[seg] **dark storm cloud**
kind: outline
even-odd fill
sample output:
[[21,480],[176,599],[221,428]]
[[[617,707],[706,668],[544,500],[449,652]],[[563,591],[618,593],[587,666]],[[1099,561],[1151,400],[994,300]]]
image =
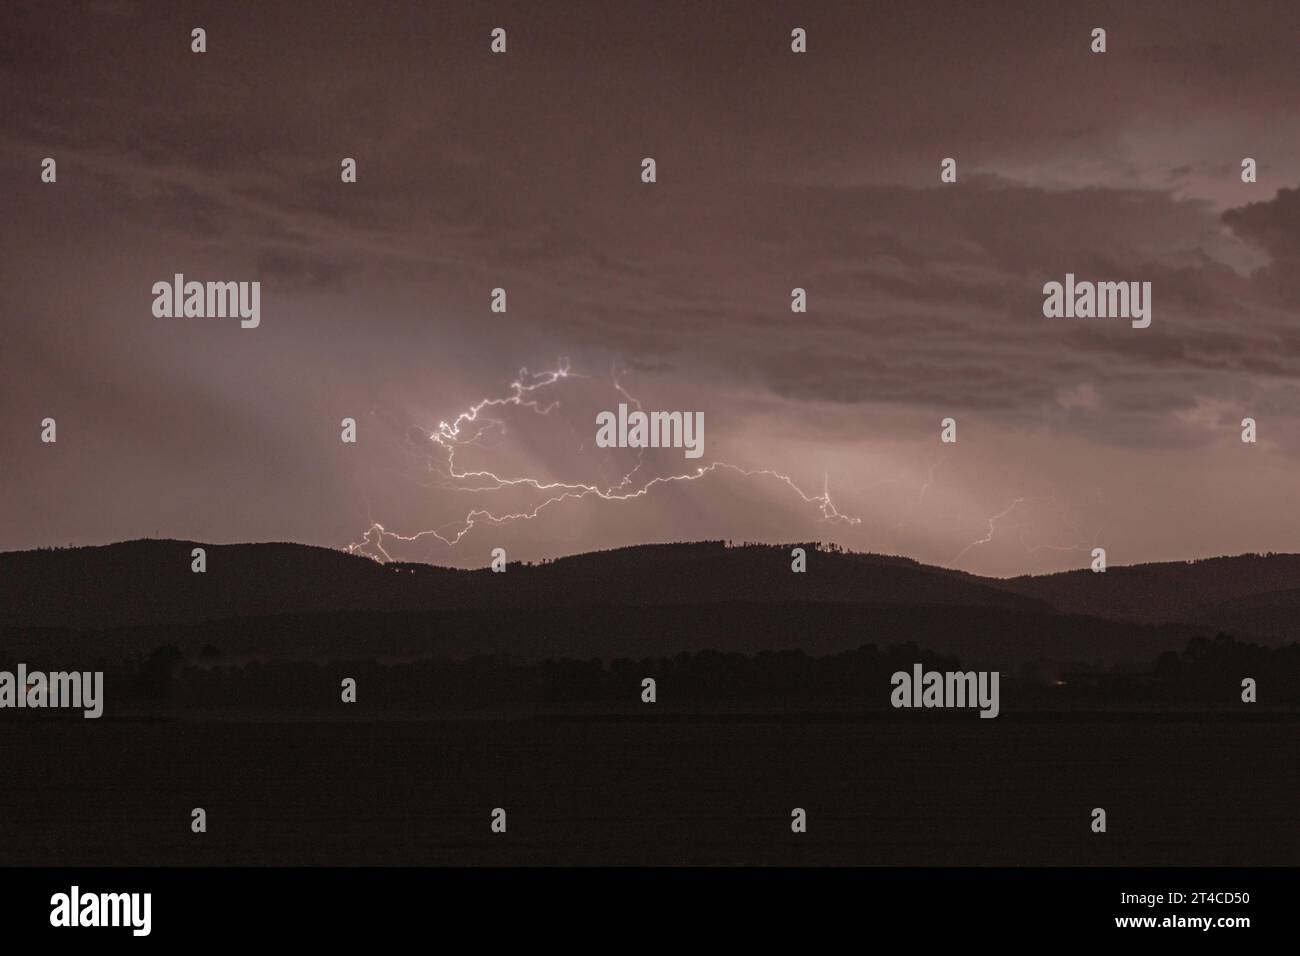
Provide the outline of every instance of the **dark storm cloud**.
[[1264,248],[1273,258],[1289,265],[1300,259],[1300,188],[1280,189],[1275,197],[1267,201],[1250,203],[1242,207],[1225,211],[1222,218],[1239,236]]
[[[1216,374],[1271,369],[1276,375],[1295,376],[1295,357],[1279,353],[1272,331],[1283,317],[1260,311],[1257,321],[1242,324],[1249,310],[1269,307],[1253,282],[1199,254],[1190,240],[1215,221],[1204,202],[1175,200],[1169,194],[1099,189],[1059,192],[977,181],[964,185],[958,200],[942,189],[752,187],[736,205],[677,210],[698,229],[671,251],[658,253],[653,288],[621,300],[612,295],[598,321],[583,323],[581,313],[561,319],[564,327],[609,348],[671,354],[689,331],[696,358],[731,368],[750,363],[779,395],[805,400],[944,405],[1031,416],[1068,383],[1047,359],[1069,354],[1074,375],[1120,391],[1116,414],[1145,415],[1179,402],[1190,405]],[[1085,277],[1152,281],[1157,319],[1152,329],[1139,332],[1121,322],[1077,323],[1043,320],[1041,285],[1069,271]],[[796,282],[810,288],[811,314],[789,318],[787,289]],[[767,275],[769,246],[785,250],[780,260],[790,286]],[[726,245],[715,242],[713,216],[741,223]],[[716,266],[693,283],[684,281],[706,257]],[[772,210],[788,210],[785,229],[776,234]],[[643,312],[625,302],[638,298],[658,304]],[[1167,390],[1169,401],[1141,400],[1159,390]]]
[[[3,255],[21,278],[6,290],[7,351],[21,395],[4,407],[4,435],[28,435],[47,409],[103,426],[95,454],[117,481],[85,489],[85,473],[24,452],[18,510],[62,517],[6,521],[13,546],[92,533],[128,538],[161,495],[178,536],[291,537],[337,545],[409,484],[410,434],[506,387],[519,364],[542,368],[569,354],[595,389],[614,368],[664,401],[708,408],[712,440],[755,465],[806,463],[819,481],[836,459],[848,485],[883,468],[862,443],[930,440],[940,414],[983,432],[987,472],[950,470],[951,509],[894,546],[911,552],[1005,507],[1000,461],[1016,461],[1022,481],[1060,462],[1099,468],[1139,448],[1165,480],[1184,473],[1183,450],[1221,447],[1247,410],[1268,419],[1269,451],[1295,452],[1300,240],[1299,137],[1282,121],[1300,90],[1294,4],[1255,3],[1244,12],[1209,3],[1105,4],[1086,9],[1045,4],[566,4],[356,3],[162,4],[106,2],[17,4],[0,32],[0,154],[13,189]],[[267,318],[255,333],[149,319],[149,286],[173,272],[263,281]],[[1044,319],[1041,285],[1064,277],[1153,282],[1153,326]],[[725,534],[753,512],[687,487],[648,500],[628,533],[699,537],[711,505]],[[583,432],[545,440],[524,417],[495,445],[516,472],[574,473]],[[538,553],[610,543],[594,508],[526,539]],[[352,412],[401,444],[338,458],[334,422]],[[1089,451],[1043,452],[1041,434],[1090,443]],[[510,54],[487,54],[488,30],[508,26]],[[788,53],[789,29],[809,29],[809,55]],[[488,313],[489,290],[509,289],[509,316]],[[37,182],[38,161],[58,157],[58,186]],[[1258,158],[1261,183],[1240,184],[1240,157]],[[1089,29],[1108,28],[1110,53],[1088,53]],[[939,159],[958,159],[959,183],[939,184]],[[209,53],[189,53],[189,30],[208,29]],[[358,159],[358,183],[338,182],[342,157]],[[659,182],[639,183],[642,157],[658,159]],[[807,289],[809,313],[790,313],[790,289]],[[231,500],[252,474],[258,495]]]

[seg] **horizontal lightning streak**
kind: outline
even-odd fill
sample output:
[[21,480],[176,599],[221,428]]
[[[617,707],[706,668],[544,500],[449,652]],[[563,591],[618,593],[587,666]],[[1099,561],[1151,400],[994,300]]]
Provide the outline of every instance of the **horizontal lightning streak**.
[[[984,537],[968,543],[952,561],[956,563],[975,547],[991,542],[995,536],[998,522],[1009,515],[1021,504],[1031,501],[1037,501],[1049,504],[1055,504],[1055,498],[1032,499],[1025,497],[1018,497],[1005,509],[987,519],[987,530]],[[1042,551],[1067,552],[1089,552],[1091,545],[1042,543],[1031,545],[1025,541],[1023,527],[1016,526],[1016,539],[1027,554],[1032,554]],[[1076,535],[1084,537],[1078,528],[1071,522],[1062,517],[1065,522]]]
[[[637,484],[635,477],[641,468],[644,449],[639,450],[637,465],[609,487],[580,482],[545,482],[531,477],[503,477],[491,471],[457,471],[455,456],[458,447],[477,444],[486,432],[502,423],[488,418],[484,410],[509,406],[528,408],[540,415],[547,415],[559,405],[558,399],[543,403],[533,394],[568,379],[585,377],[572,372],[566,359],[553,370],[532,375],[524,368],[503,397],[482,399],[450,422],[442,421],[426,437],[445,454],[445,481],[440,487],[476,494],[513,488],[527,488],[549,496],[527,510],[499,515],[485,508],[472,508],[462,520],[411,534],[401,534],[373,521],[359,542],[354,542],[345,550],[387,561],[394,560],[385,546],[391,541],[409,543],[432,537],[454,547],[480,522],[498,526],[536,518],[543,510],[566,501],[593,498],[605,501],[627,501],[645,497],[658,485],[698,480],[714,472],[727,471],[749,478],[772,478],[788,486],[805,503],[817,505],[823,520],[854,526],[860,524],[862,519],[841,513],[831,499],[826,475],[821,495],[807,494],[787,475],[772,469],[751,469],[718,460],[683,473],[652,478]],[[642,403],[627,392],[614,375],[613,387],[639,410]],[[460,529],[444,534],[448,528]]]

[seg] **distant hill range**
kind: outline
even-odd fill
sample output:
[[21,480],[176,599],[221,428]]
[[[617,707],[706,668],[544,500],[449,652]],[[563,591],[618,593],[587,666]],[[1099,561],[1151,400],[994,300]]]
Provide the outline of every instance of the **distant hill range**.
[[[210,545],[174,540],[141,540],[99,547],[0,553],[0,651],[10,656],[69,654],[114,659],[174,643],[189,653],[210,647],[225,656],[390,658],[503,654],[518,658],[663,656],[706,648],[747,653],[791,647],[822,655],[858,647],[912,642],[972,664],[1008,667],[1145,664],[1195,635],[1223,631],[1264,644],[1291,643],[1300,633],[1300,555],[1251,555],[1006,579],[984,578],[896,557],[817,550],[806,544],[808,572],[791,573],[790,545],[729,547],[720,542],[640,546],[563,558],[537,565],[511,564],[506,574],[399,563],[385,565],[334,550],[293,544]],[[190,551],[200,545],[208,552],[206,573],[190,571]]]

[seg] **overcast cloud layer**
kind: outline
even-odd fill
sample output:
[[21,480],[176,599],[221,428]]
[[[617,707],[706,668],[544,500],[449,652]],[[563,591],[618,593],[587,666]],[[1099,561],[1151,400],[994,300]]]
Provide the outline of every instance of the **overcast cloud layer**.
[[[661,539],[826,540],[996,575],[1084,566],[1099,544],[1114,564],[1300,547],[1296,468],[1300,447],[1300,63],[1295,3],[1027,4],[531,4],[144,4],[11,4],[0,39],[0,161],[6,180],[0,422],[0,549],[91,543],[155,535],[217,541],[290,540],[345,548],[376,522],[418,541],[387,540],[392,556],[480,566],[499,545],[515,560]],[[536,391],[537,407],[490,407],[464,434],[456,469],[629,492],[673,474],[631,501],[574,496],[504,525],[486,516],[529,513],[554,493],[482,479],[453,481],[429,431],[565,360],[572,375]],[[648,408],[705,412],[705,457],[595,449],[595,414],[631,396]],[[1153,324],[1043,318],[1041,287],[1067,274],[1153,283]],[[262,281],[261,328],[218,319],[155,319],[150,286],[179,272],[196,279]],[[338,441],[344,415],[360,423],[356,447]],[[508,54],[488,52],[492,27],[508,29]],[[339,183],[341,157],[358,159],[358,183]],[[792,27],[808,29],[808,55],[789,52]],[[940,159],[957,158],[959,182],[939,183]],[[509,313],[489,312],[490,289],[507,288]],[[792,287],[808,289],[808,314],[790,313]],[[1108,53],[1089,52],[1092,27],[1108,29]],[[191,27],[207,29],[208,53],[189,52]],[[58,159],[58,184],[38,180],[44,156]],[[1258,420],[1259,444],[1239,441],[1244,416]],[[57,445],[39,442],[43,417],[58,420]],[[958,443],[939,443],[942,418],[957,419]],[[657,159],[658,183],[639,182],[644,156]],[[1259,161],[1258,183],[1240,181],[1244,156]]]

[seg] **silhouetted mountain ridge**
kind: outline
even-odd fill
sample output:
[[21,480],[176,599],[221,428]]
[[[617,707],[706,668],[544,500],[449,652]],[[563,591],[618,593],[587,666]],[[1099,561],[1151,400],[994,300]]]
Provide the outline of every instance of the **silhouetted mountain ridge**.
[[1300,603],[1300,554],[1248,554],[1179,562],[1166,562],[1110,567],[1101,575],[1086,569],[1039,576],[1015,577],[1002,583],[1008,590],[1044,601],[1063,612],[1155,624],[1174,622],[1202,623],[1236,631],[1253,619],[1252,634],[1262,625],[1261,637],[1278,637]]
[[[1220,629],[1270,645],[1295,640],[1289,625],[1300,605],[1300,589],[1277,586],[1300,574],[1300,555],[1249,556],[1000,580],[924,565],[907,558],[824,550],[806,544],[807,572],[791,573],[791,545],[728,546],[722,542],[648,545],[560,558],[537,565],[511,564],[505,573],[379,562],[329,549],[292,544],[199,545],[187,541],[143,540],[90,548],[0,554],[0,650],[21,654],[129,656],[174,643],[190,655],[210,647],[225,655],[318,660],[359,655],[400,660],[429,654],[459,658],[496,653],[522,659],[650,656],[711,649],[742,654],[793,648],[821,655],[906,642],[993,667],[1025,666],[1056,673],[1079,662],[1093,667],[1141,663]],[[191,571],[191,549],[206,548],[207,571]]]
[[[887,605],[951,605],[1047,610],[1043,601],[1007,591],[996,582],[899,558],[808,549],[809,572],[791,573],[789,547],[757,546],[728,547],[719,542],[639,546],[562,558],[536,565],[511,564],[504,574],[482,569],[464,570],[405,563],[384,564],[331,549],[284,543],[216,545],[166,540],[142,540],[97,547],[0,554],[0,618],[6,626],[111,627],[348,610],[399,612],[505,607],[639,606],[743,602],[772,603],[800,602]],[[192,548],[206,548],[206,572],[191,571]]]

